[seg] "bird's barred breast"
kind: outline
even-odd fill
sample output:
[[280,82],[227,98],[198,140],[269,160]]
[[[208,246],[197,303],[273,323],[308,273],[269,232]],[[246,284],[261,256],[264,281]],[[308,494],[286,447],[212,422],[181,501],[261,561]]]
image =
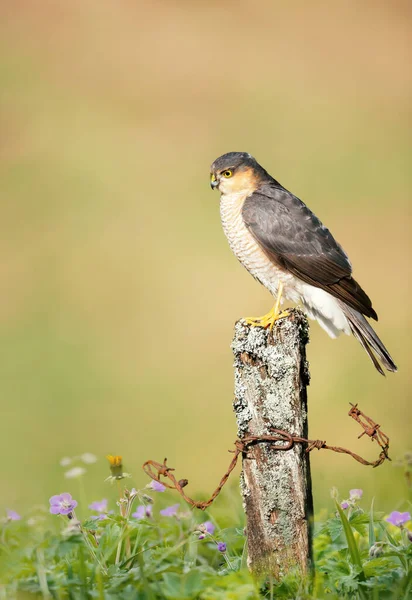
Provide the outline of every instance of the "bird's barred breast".
[[284,282],[285,290],[285,294],[291,301],[298,301],[295,286],[291,287],[295,278],[290,274],[280,269],[272,263],[257,243],[254,238],[245,225],[242,215],[242,206],[247,196],[235,194],[227,195],[222,194],[220,201],[220,211],[223,228],[231,249],[242,265],[274,295],[276,295],[280,281]]

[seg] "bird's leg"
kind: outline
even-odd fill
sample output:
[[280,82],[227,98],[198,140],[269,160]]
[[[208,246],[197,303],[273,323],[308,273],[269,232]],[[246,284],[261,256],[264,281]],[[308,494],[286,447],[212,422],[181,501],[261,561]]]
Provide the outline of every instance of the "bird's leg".
[[286,311],[279,312],[281,299],[283,290],[283,283],[280,281],[276,301],[274,307],[268,313],[261,317],[248,317],[244,319],[247,324],[254,326],[259,326],[265,328],[269,328],[272,330],[275,322],[280,319],[289,316],[290,312]]

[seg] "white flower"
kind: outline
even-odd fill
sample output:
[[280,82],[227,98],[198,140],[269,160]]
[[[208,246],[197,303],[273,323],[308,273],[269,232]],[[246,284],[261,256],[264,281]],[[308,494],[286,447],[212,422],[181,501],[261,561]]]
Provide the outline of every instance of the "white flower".
[[330,491],[331,498],[337,500],[338,496],[338,491],[336,487],[332,487]]
[[87,464],[91,464],[96,462],[97,461],[97,457],[94,454],[90,453],[83,453],[80,457],[83,462]]
[[60,465],[64,467],[65,467],[71,464],[72,463],[72,459],[69,457],[63,457],[60,461]]
[[71,478],[77,478],[81,476],[85,473],[86,473],[86,469],[82,467],[74,467],[65,472],[65,477],[70,479]]
[[363,490],[361,489],[353,489],[349,491],[350,496],[350,500],[356,501],[361,499],[363,494]]

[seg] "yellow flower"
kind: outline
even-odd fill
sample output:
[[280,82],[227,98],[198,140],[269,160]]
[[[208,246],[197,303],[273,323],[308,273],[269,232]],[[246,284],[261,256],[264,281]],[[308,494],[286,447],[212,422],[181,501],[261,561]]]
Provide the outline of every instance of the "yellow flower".
[[131,477],[128,473],[123,472],[122,457],[117,455],[113,456],[114,455],[107,455],[106,458],[108,459],[110,468],[111,474],[107,479],[113,482],[113,481],[122,479],[126,477]]
[[120,456],[107,455],[106,457],[108,460],[110,464],[110,467],[121,467],[122,465],[122,457]]

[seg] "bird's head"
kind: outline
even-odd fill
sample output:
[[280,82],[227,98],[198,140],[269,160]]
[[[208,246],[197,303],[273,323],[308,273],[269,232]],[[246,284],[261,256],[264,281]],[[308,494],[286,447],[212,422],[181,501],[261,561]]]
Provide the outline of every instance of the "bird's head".
[[252,193],[256,190],[263,179],[268,176],[266,172],[249,153],[243,152],[229,152],[216,159],[211,166],[210,179],[210,184],[213,190],[217,188],[223,195],[236,194],[244,194],[248,195]]

